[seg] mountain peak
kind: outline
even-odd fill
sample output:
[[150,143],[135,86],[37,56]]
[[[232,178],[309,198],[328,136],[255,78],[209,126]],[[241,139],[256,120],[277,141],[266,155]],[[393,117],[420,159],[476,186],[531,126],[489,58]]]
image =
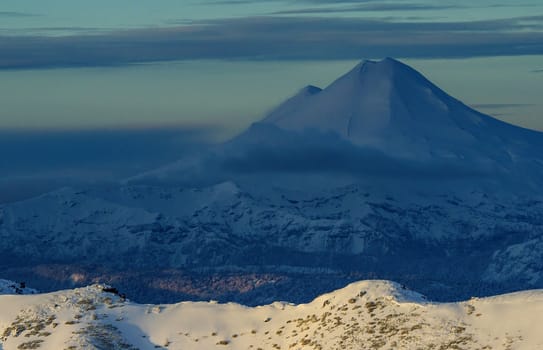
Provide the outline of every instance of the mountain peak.
[[267,115],[263,122],[268,123],[275,124],[280,123],[282,118],[286,116],[295,114],[298,112],[298,108],[304,105],[304,102],[310,98],[322,92],[321,88],[311,85],[307,85],[307,86],[298,91],[295,95],[288,99],[277,107],[271,112]]
[[400,83],[414,85],[433,85],[419,73],[410,67],[392,58],[387,57],[379,61],[369,60],[363,60],[354,67],[348,72],[331,84],[327,89],[332,87],[345,80],[350,80],[358,84],[349,86],[349,90],[366,87],[369,84],[381,85],[386,82],[392,88],[396,88],[395,84]]
[[363,60],[356,65],[347,75],[352,74],[362,75],[371,71],[371,72],[386,76],[391,76],[395,71],[408,70],[412,69],[399,61],[389,57],[387,57],[379,61],[371,60]]
[[497,136],[489,134],[488,127],[507,134],[513,129],[520,129],[477,112],[447,94],[414,69],[392,58],[386,58],[380,61],[364,60],[324,89],[309,87],[305,88],[270,113],[262,122],[273,124],[281,129],[300,131],[306,129],[311,129],[327,132],[333,132],[355,144],[375,148],[386,153],[398,156],[416,157],[418,159],[433,157],[437,154],[450,158],[463,158],[470,152],[470,147],[476,147],[483,134],[491,138]]
[[[284,126],[289,130],[288,123],[295,122],[296,116],[300,114],[309,100],[324,91],[334,90],[336,85],[340,85],[344,93],[352,93],[363,88],[360,86],[365,80],[390,81],[393,77],[395,72],[404,69],[410,70],[410,68],[402,63],[392,58],[388,57],[379,61],[369,60],[363,60],[354,67],[348,72],[339,78],[324,90],[318,87],[311,85],[306,86],[273,110],[266,116],[263,122]],[[307,124],[300,128],[328,129],[327,127],[321,128],[307,119]],[[341,99],[336,99],[337,106],[341,103]],[[338,113],[330,113],[331,118]],[[344,86],[346,81],[348,86]],[[301,129],[297,127],[294,129]]]
[[407,66],[397,60],[393,58],[389,57],[386,57],[381,60],[371,60],[367,59],[361,60],[361,62],[354,68],[358,67],[361,68],[365,66],[384,67],[405,66]]

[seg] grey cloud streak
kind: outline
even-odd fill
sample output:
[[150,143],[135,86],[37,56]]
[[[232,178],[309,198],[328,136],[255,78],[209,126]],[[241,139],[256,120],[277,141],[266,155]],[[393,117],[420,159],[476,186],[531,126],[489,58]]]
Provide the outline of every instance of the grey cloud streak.
[[420,11],[441,9],[464,8],[456,5],[429,5],[406,3],[387,3],[383,4],[375,3],[366,3],[351,6],[341,7],[331,7],[307,8],[288,10],[274,12],[275,15],[284,14],[316,14],[337,13],[360,12],[374,12],[397,11]]
[[23,12],[9,11],[0,11],[0,17],[11,18],[30,17],[32,17],[41,16],[37,14]]
[[486,56],[543,54],[543,16],[536,16],[466,22],[403,22],[390,19],[335,18],[313,17],[270,17],[266,16],[203,21],[171,27],[112,31],[104,33],[55,37],[45,36],[0,36],[0,69],[20,69],[93,66],[117,66],[149,62],[198,59],[287,60],[359,59],[363,57],[393,56],[403,58],[454,58]]
[[203,2],[198,2],[198,4],[205,5],[242,5],[260,3],[287,3],[300,4],[298,3],[307,4],[323,5],[346,4],[356,4],[372,2],[377,2],[380,0],[295,0],[297,1],[289,0],[213,0],[209,1]]

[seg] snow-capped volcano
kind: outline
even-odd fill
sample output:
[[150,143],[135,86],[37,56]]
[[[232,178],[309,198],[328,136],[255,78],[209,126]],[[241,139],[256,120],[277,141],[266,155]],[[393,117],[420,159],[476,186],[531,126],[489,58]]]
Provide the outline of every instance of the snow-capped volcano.
[[[366,177],[413,179],[443,179],[478,178],[470,183],[473,188],[489,187],[523,187],[531,190],[540,187],[543,173],[543,159],[537,150],[543,149],[543,134],[506,123],[472,109],[446,93],[412,68],[390,57],[379,61],[363,61],[324,89],[313,86],[305,87],[239,135],[207,152],[162,168],[130,178],[129,183],[164,182],[188,184],[196,178],[201,183],[213,184],[224,181],[239,181],[241,176],[261,182],[263,173],[273,174],[272,179],[281,186],[304,183],[308,181],[277,180],[277,174],[303,174],[304,179],[310,174],[335,174],[324,182],[318,177],[317,183],[344,181],[338,174],[347,176],[346,183]],[[467,188],[465,180],[460,187]]]
[[302,302],[355,278],[383,278],[396,280],[442,301],[467,297],[543,287],[543,172],[543,134],[504,123],[475,111],[448,95],[411,68],[390,58],[379,62],[365,61],[323,90],[309,86],[234,139],[194,154],[176,163],[104,188],[66,189],[16,203],[0,205],[0,271],[5,278],[22,279],[44,290],[98,281],[114,282],[142,301],[178,300],[180,296],[199,300],[212,294],[214,299],[252,303],[279,299]]
[[424,160],[437,157],[446,159],[487,158],[503,161],[510,161],[515,154],[520,153],[526,137],[533,137],[533,132],[507,124],[475,111],[447,94],[415,70],[400,62],[390,58],[379,61],[363,61],[323,90],[310,86],[305,88],[267,115],[261,122],[274,125],[283,129],[299,131],[310,129],[335,133],[359,146],[368,146],[382,151],[390,155]]

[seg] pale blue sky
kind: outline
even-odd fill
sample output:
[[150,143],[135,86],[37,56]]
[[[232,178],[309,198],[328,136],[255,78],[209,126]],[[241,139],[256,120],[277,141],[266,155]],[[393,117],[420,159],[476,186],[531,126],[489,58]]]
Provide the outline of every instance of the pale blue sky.
[[67,0],[2,0],[0,8],[0,129],[84,129],[180,126],[220,126],[229,136],[261,117],[269,108],[307,84],[324,86],[362,59],[394,56],[413,66],[451,94],[487,113],[520,125],[543,130],[543,108],[540,102],[543,85],[543,2],[529,0],[513,5],[495,1],[460,1],[442,2],[418,1],[286,0],[282,1],[220,0],[195,1],[177,0],[98,0],[90,2]]

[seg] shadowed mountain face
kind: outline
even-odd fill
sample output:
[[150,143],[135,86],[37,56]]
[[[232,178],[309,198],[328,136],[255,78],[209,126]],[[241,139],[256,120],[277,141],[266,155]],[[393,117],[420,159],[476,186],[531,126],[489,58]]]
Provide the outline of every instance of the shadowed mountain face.
[[65,189],[21,202],[0,206],[0,276],[13,279],[22,276],[40,289],[102,281],[120,285],[138,301],[174,301],[178,298],[233,300],[256,304],[279,299],[300,302],[359,278],[381,278],[399,281],[437,300],[449,300],[543,286],[543,195],[541,191],[543,135],[498,121],[473,110],[443,92],[417,72],[394,59],[377,62],[365,61],[323,90],[310,85],[235,138],[204,153],[196,154],[157,170],[128,179],[122,184],[105,188]]

